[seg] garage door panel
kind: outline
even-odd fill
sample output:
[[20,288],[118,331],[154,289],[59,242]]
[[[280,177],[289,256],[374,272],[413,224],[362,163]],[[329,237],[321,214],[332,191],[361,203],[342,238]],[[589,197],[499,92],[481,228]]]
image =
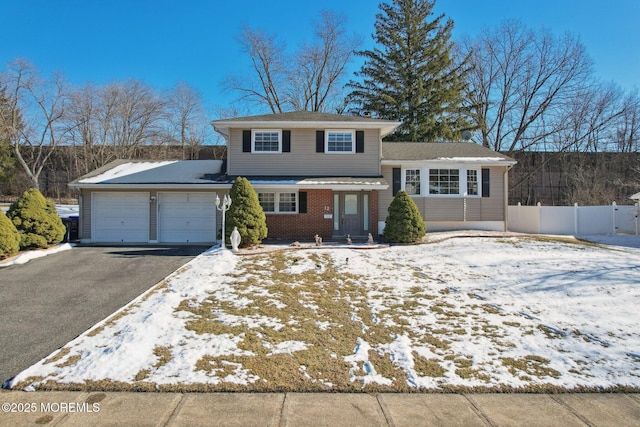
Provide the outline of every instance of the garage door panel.
[[215,217],[216,213],[215,202],[215,193],[160,193],[158,214],[159,218],[159,235],[160,241],[168,243],[209,243],[215,241]]
[[93,219],[93,242],[101,242],[147,243],[149,239],[149,193],[94,193],[92,213]]

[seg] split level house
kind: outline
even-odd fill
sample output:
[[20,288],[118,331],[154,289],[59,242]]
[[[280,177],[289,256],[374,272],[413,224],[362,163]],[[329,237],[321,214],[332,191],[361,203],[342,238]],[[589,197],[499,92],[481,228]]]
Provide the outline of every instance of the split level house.
[[227,160],[139,161],[115,161],[71,183],[79,192],[80,215],[79,236],[83,243],[211,243],[217,240],[222,221],[222,212],[216,209],[215,199],[228,193],[237,176],[249,178],[266,215],[269,238],[311,241],[316,233],[326,241],[342,240],[349,234],[353,240],[382,234],[389,205],[397,191],[404,190],[413,197],[426,223],[427,231],[461,229],[507,230],[507,172],[516,163],[513,159],[476,144],[467,142],[437,143],[411,142],[383,142],[383,138],[397,128],[399,122],[363,117],[310,112],[292,112],[217,120],[212,122],[213,128],[225,138],[227,145]]

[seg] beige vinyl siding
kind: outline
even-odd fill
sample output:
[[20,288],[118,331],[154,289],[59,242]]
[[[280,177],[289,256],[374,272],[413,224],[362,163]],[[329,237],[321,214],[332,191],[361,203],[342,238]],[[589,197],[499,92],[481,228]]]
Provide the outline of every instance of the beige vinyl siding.
[[[490,197],[467,197],[466,202],[466,221],[504,221],[504,167],[490,167]],[[465,221],[464,197],[436,197],[412,196],[422,216],[425,221]],[[382,170],[383,177],[389,182],[389,189],[379,191],[379,221],[385,221],[388,213],[388,207],[393,199],[392,172],[393,166],[383,165]]]
[[79,213],[80,217],[79,224],[79,239],[92,239],[91,230],[92,230],[91,223],[91,211],[92,199],[90,190],[81,190],[81,203],[79,207]]
[[504,201],[505,196],[504,191],[504,177],[505,167],[490,167],[490,197],[481,199],[481,209],[482,215],[481,220],[486,221],[502,221],[506,219]]
[[228,174],[234,176],[256,176],[260,175],[273,176],[378,176],[380,172],[380,130],[364,130],[364,153],[341,154],[327,153],[316,153],[316,129],[293,129],[291,131],[291,152],[275,154],[259,153],[242,153],[242,129],[231,129],[230,133],[228,153]]

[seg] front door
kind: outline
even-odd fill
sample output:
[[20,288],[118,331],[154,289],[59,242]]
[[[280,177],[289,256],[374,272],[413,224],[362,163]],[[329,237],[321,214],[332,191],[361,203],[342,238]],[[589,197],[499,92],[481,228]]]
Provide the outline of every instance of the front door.
[[336,192],[334,195],[334,236],[339,237],[348,235],[352,236],[366,236],[368,232],[369,212],[369,194],[364,192]]

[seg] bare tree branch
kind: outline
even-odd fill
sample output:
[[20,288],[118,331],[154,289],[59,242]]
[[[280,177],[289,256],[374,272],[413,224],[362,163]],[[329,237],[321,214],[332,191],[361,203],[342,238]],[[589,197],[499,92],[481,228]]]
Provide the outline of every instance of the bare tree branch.
[[[69,101],[67,85],[61,75],[56,75],[49,81],[42,79],[35,67],[26,60],[18,59],[9,65],[7,73],[3,79],[6,83],[8,88],[9,104],[11,112],[8,126],[10,141],[16,158],[30,179],[30,183],[33,188],[39,188],[39,178],[42,171],[54,150],[61,142],[69,130],[64,121],[67,106]],[[31,148],[29,157],[24,156],[21,149],[26,146]]]

